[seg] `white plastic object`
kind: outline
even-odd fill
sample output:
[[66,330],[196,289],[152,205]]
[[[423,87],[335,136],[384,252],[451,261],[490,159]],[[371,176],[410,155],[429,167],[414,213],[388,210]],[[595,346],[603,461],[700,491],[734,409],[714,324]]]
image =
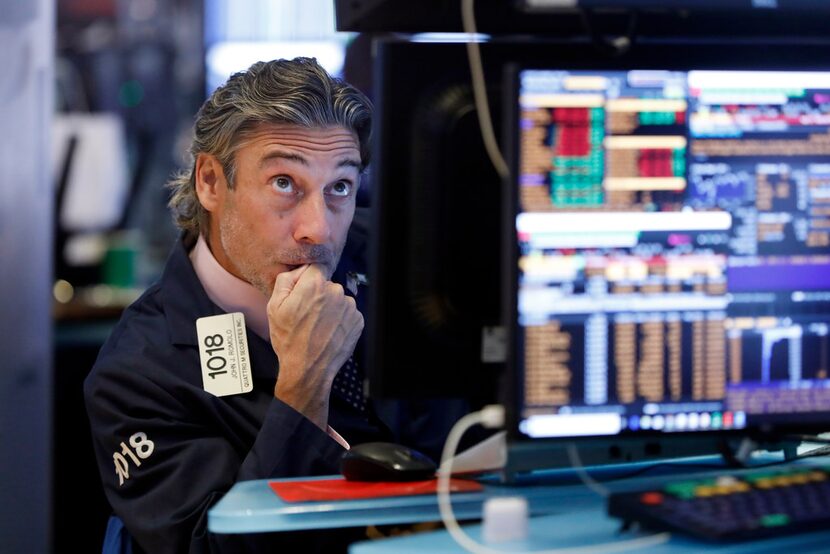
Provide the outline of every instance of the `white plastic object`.
[[485,543],[498,543],[526,539],[528,535],[528,503],[524,497],[498,497],[486,500],[483,507],[483,539]]

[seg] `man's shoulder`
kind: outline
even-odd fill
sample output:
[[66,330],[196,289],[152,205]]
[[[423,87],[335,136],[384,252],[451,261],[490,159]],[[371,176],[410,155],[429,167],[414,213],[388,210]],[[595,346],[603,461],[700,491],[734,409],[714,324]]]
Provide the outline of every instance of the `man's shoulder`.
[[102,347],[89,377],[119,369],[126,362],[135,362],[139,359],[146,360],[148,352],[169,350],[171,345],[160,286],[156,284],[149,288],[132,304],[125,310]]
[[201,390],[197,350],[178,345],[171,341],[162,289],[154,284],[139,299],[126,309],[99,353],[98,357],[84,381],[83,392],[88,416],[94,433],[104,436],[115,436],[116,429],[131,419],[131,414],[162,414],[166,417],[182,418],[186,412],[184,399],[192,398],[191,391]]
[[141,296],[125,309],[101,352],[106,352],[109,348],[118,347],[129,351],[139,347],[147,341],[161,341],[166,333],[162,332],[166,330],[166,312],[160,283],[154,283]]
[[152,285],[134,302],[125,310],[102,347],[87,380],[89,384],[99,381],[108,381],[112,379],[136,380],[146,378],[157,380],[167,373],[176,373],[175,369],[184,363],[193,353],[175,343],[171,326],[176,324],[183,316],[178,308],[170,306],[170,291],[166,289],[165,278]]

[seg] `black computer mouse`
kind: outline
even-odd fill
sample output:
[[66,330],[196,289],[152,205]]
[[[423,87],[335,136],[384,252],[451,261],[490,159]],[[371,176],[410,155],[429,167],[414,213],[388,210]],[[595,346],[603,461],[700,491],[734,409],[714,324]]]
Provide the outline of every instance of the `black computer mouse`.
[[425,455],[417,451],[399,444],[384,442],[371,442],[353,446],[342,455],[341,462],[341,473],[347,480],[356,481],[413,481],[434,478],[437,467],[434,461]]

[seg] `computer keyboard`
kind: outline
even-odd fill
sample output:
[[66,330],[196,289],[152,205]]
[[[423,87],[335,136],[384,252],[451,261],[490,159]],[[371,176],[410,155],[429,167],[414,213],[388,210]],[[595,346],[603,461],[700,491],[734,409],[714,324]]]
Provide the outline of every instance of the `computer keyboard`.
[[745,540],[810,530],[830,528],[830,467],[798,466],[784,469],[764,470],[740,474],[736,472],[716,477],[676,480],[654,489],[612,494],[609,498],[608,513],[629,522],[637,522],[651,529],[681,532],[705,539],[718,541]]

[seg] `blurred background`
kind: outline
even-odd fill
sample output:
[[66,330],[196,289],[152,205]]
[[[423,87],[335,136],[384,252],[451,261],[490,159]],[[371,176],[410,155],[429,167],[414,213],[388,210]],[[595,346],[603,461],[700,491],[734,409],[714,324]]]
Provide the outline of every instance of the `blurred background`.
[[[352,35],[335,32],[333,3],[327,0],[249,0],[58,0],[55,7],[54,116],[51,140],[52,179],[56,187],[55,210],[53,310],[54,378],[54,452],[73,452],[71,459],[57,457],[52,471],[53,541],[56,551],[97,552],[110,510],[97,483],[98,475],[89,440],[81,387],[83,380],[120,312],[158,276],[176,234],[166,206],[167,192],[162,185],[177,168],[189,163],[188,153],[193,117],[206,96],[233,74],[259,60],[303,55],[316,57],[332,74],[342,74],[346,46]],[[85,499],[84,510],[77,510],[79,498]]]
[[330,0],[26,0],[2,0],[0,11],[0,44],[10,64],[0,77],[0,119],[3,129],[0,154],[0,280],[3,325],[0,346],[7,354],[0,363],[0,489],[0,552],[99,552],[109,511],[100,486],[83,403],[82,382],[121,311],[159,275],[176,233],[166,206],[167,194],[162,185],[174,171],[187,163],[193,117],[207,94],[233,74],[258,60],[313,55],[334,75],[342,75],[346,48],[356,35],[335,32],[334,5]]
[[[119,307],[116,296],[133,294],[155,278],[166,257],[174,231],[165,207],[167,196],[162,185],[178,167],[190,163],[185,150],[189,145],[193,118],[204,98],[232,74],[259,60],[303,55],[316,57],[331,73],[342,76],[346,46],[354,35],[335,32],[334,5],[330,0],[255,0],[242,3],[226,0],[59,0],[56,7],[55,114],[52,137],[52,168],[57,189],[55,263],[59,317],[89,315],[89,308]],[[113,291],[94,285],[110,285]]]

